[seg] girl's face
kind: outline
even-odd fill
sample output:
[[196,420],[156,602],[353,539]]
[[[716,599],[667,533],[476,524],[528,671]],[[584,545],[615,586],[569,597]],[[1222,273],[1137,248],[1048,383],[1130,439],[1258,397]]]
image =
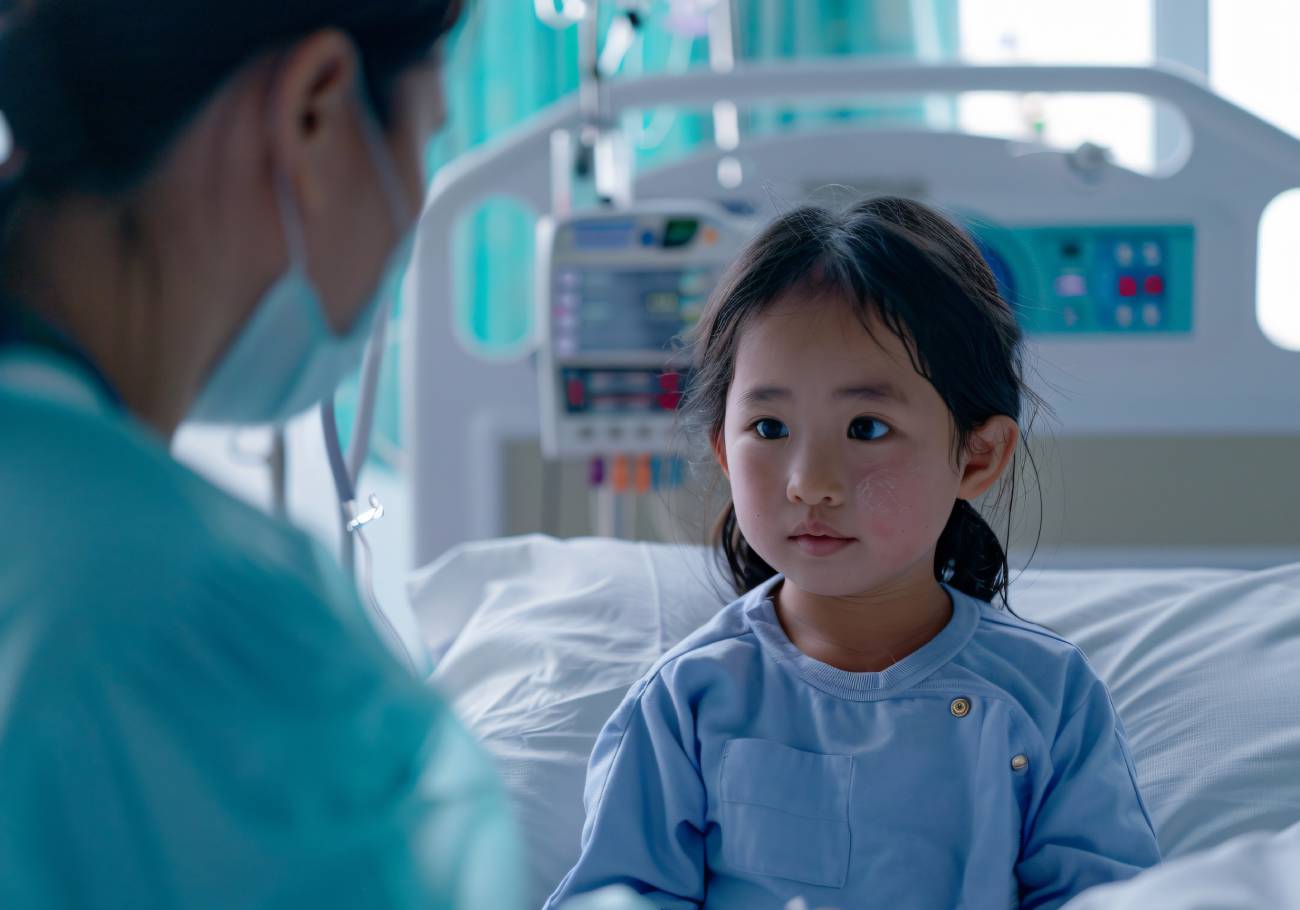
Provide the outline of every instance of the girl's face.
[[870,335],[848,303],[790,296],[747,324],[740,338],[721,438],[715,441],[719,461],[728,476],[740,528],[752,548],[800,590],[826,596],[852,596],[916,582],[933,584],[934,549],[956,500],[980,495],[997,478],[1015,442],[1015,423],[1009,418],[995,418],[975,433],[969,451],[953,455],[954,425],[947,407],[933,386],[913,368],[903,343],[881,323],[872,323]]

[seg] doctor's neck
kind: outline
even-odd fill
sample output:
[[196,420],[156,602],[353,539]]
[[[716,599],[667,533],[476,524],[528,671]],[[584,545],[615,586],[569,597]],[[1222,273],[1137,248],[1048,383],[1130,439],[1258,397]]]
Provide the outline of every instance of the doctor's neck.
[[[172,153],[169,160],[125,197],[72,194],[53,200],[32,200],[12,213],[0,263],[4,295],[66,337],[83,352],[137,419],[168,440],[186,415],[212,365],[276,272],[249,267],[277,251],[252,249],[258,238],[238,239],[239,232],[226,229],[237,218],[234,211],[250,201],[220,197],[211,186],[188,175],[201,172],[186,157],[202,154],[203,134],[217,125],[200,123]],[[247,306],[232,306],[232,300],[247,301]]]
[[[134,417],[168,439],[185,416],[210,362],[222,345],[222,315],[228,320],[229,306],[210,298],[224,292],[225,277],[185,271],[180,249],[188,240],[183,233],[160,233],[168,219],[151,219],[95,200],[63,200],[55,209],[31,212],[9,248],[2,268],[7,296],[74,343],[98,369]],[[166,256],[157,246],[171,247]]]

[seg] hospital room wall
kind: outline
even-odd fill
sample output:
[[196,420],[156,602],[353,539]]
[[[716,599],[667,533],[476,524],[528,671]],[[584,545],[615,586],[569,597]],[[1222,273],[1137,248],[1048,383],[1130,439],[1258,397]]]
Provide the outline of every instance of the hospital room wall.
[[[1043,563],[1074,551],[1141,552],[1148,561],[1156,550],[1182,554],[1189,559],[1265,561],[1288,554],[1300,559],[1300,483],[1293,482],[1300,459],[1300,439],[1260,437],[1123,437],[1077,438],[1045,434],[1031,441],[1041,480],[1042,521],[1038,515],[1039,497],[1031,483],[1023,490],[1011,534],[1013,549],[1024,553],[1036,547]],[[1300,4],[1271,0],[1104,0],[1085,7],[1057,0],[959,0],[955,12],[961,57],[976,63],[1020,62],[1150,64],[1158,57],[1208,71],[1211,83],[1228,97],[1293,132],[1300,132],[1300,108],[1292,91],[1300,58],[1286,51],[1300,22]],[[1103,118],[1079,99],[1063,98],[1048,109],[1047,140],[1068,146],[1087,138],[1110,145],[1122,162],[1141,171],[1153,168],[1159,156],[1154,109],[1138,100],[1110,98]],[[535,487],[541,468],[535,446],[516,446],[510,451],[506,529],[520,531],[543,527],[566,535],[590,532],[589,504],[584,489],[586,465],[568,463],[550,471],[562,480],[561,505],[544,504]],[[700,503],[693,495],[672,497],[671,511],[687,539],[697,543],[714,515],[718,502]],[[963,128],[1014,129],[1018,108],[1009,114],[994,107],[1007,99],[974,99],[960,109]],[[1300,340],[1300,318],[1263,307],[1260,321],[1274,324],[1273,335]],[[641,536],[664,536],[650,519],[657,509],[641,509]],[[951,17],[952,7],[935,7]]]
[[[1264,565],[1300,556],[1300,484],[1292,482],[1300,461],[1300,439],[1281,437],[1064,437],[1040,435],[1028,440],[1038,472],[1023,466],[1018,481],[1010,538],[1013,553],[1022,560],[1035,549],[1034,566],[1067,566],[1102,560],[1118,565],[1145,564]],[[591,535],[593,502],[586,484],[587,464],[574,460],[545,465],[535,443],[510,444],[505,457],[505,533],[513,534],[543,531],[565,537]],[[725,498],[725,489],[705,458],[695,460],[689,487],[673,494],[649,493],[636,511],[636,536],[641,539],[703,544]],[[995,528],[1004,536],[1008,527],[1004,511],[993,511]]]

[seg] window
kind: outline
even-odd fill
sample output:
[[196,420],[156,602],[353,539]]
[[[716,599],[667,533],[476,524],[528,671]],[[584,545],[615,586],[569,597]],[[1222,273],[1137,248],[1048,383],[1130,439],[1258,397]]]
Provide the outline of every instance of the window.
[[[1295,54],[1295,39],[1300,30],[1300,4],[1275,0],[1212,0],[1210,7],[1210,81],[1214,89],[1234,103],[1300,137],[1300,57]],[[1300,308],[1296,298],[1300,291],[1300,272],[1295,251],[1300,247],[1300,193],[1290,192],[1279,197],[1267,210],[1260,227],[1257,314],[1262,330],[1275,344],[1300,351]]]
[[[961,55],[966,62],[992,64],[1111,64],[1150,65],[1153,59],[1153,14],[1151,0],[984,0],[960,0],[959,23]],[[1073,149],[1087,140],[1110,149],[1117,164],[1147,173],[1155,168],[1154,105],[1149,99],[1125,95],[970,93],[959,100],[960,126],[968,132],[1042,141],[1050,146]]]

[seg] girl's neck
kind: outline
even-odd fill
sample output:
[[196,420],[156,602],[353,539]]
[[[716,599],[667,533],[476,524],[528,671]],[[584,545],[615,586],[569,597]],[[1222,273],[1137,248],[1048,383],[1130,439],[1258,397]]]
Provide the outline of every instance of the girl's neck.
[[873,591],[847,596],[826,596],[803,591],[786,579],[774,595],[777,614],[788,637],[800,651],[816,660],[848,672],[879,672],[900,661],[926,644],[942,631],[952,617],[951,598],[928,570],[924,577],[904,578]]

